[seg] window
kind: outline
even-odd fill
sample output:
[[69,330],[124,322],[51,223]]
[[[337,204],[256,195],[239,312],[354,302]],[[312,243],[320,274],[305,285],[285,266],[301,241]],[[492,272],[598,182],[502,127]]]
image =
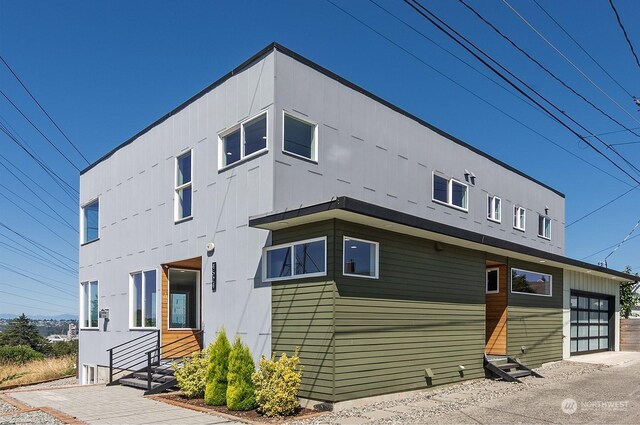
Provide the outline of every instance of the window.
[[326,237],[319,238],[265,248],[263,256],[263,281],[272,281],[288,279],[299,277],[301,278],[305,277],[322,276],[326,275]]
[[499,268],[490,268],[486,270],[486,293],[499,293]]
[[538,236],[539,236],[546,239],[551,239],[551,220],[548,216],[539,215],[538,226]]
[[378,278],[379,269],[378,267],[379,257],[378,259],[379,243],[344,236],[343,242],[343,275],[348,276],[352,276],[374,278]]
[[433,176],[433,200],[454,207],[467,211],[468,209],[468,186],[453,179],[448,179],[434,173]]
[[98,281],[92,281],[90,282],[85,282],[81,283],[81,327],[86,328],[98,328]]
[[317,161],[317,125],[292,116],[283,111],[283,150],[288,153],[308,159],[313,161]]
[[518,206],[514,206],[513,227],[518,230],[525,231],[526,212],[525,208]]
[[81,234],[83,244],[99,239],[99,200],[96,199],[82,206],[81,219]]
[[197,329],[199,326],[200,314],[200,275],[199,271],[178,269],[170,268],[169,273],[169,329]]
[[219,136],[220,144],[220,153],[219,168],[223,168],[261,151],[267,148],[267,113],[265,112],[255,117],[246,121],[229,131]]
[[157,324],[157,297],[156,274],[154,269],[149,271],[132,273],[130,276],[130,326],[133,328],[154,328]]
[[176,158],[176,170],[175,193],[175,221],[179,221],[191,217],[192,213],[192,152],[191,150],[181,155]]
[[511,273],[511,293],[520,293],[533,295],[552,296],[552,275],[512,268]]
[[499,197],[488,195],[487,200],[487,219],[500,223],[501,221],[501,200]]
[[83,364],[82,383],[84,385],[86,385],[97,384],[96,367],[95,365]]

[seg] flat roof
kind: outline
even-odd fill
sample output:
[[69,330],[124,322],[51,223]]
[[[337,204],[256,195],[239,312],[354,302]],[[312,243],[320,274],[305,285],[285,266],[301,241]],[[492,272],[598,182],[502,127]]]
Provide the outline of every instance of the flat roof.
[[248,226],[270,230],[276,230],[334,218],[376,227],[388,231],[402,233],[486,252],[507,257],[542,263],[551,266],[588,273],[620,281],[639,281],[639,277],[578,260],[555,254],[483,234],[463,229],[348,197],[342,196],[326,202],[289,210],[251,217]]
[[278,51],[306,65],[332,79],[354,90],[415,121],[442,136],[535,183],[551,191],[564,198],[563,193],[528,175],[519,170],[440,129],[420,118],[387,101],[359,86],[289,49],[275,42],[272,42],[247,60],[181,104],[177,107],[154,122],[104,155],[81,171],[82,175],[110,157],[117,151],[131,143],[136,139],[179,112],[232,77],[250,67],[274,51]]

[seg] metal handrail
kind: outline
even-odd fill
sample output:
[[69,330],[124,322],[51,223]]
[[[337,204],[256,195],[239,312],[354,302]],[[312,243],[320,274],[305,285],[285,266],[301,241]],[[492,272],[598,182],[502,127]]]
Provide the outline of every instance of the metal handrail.
[[131,340],[127,341],[123,343],[110,348],[106,351],[110,350],[113,350],[122,346],[125,345],[129,344],[135,341],[153,334],[159,334],[159,330],[152,330],[152,331],[148,333],[135,338]]
[[[109,383],[113,383],[114,369],[125,370],[124,366],[131,366],[144,363],[144,357],[142,357],[145,352],[144,349],[150,345],[155,343],[156,348],[158,348],[160,344],[160,330],[158,329],[145,334],[123,343],[107,349],[109,353]],[[132,363],[131,361],[127,363],[122,363],[125,361],[137,356],[141,357],[139,361]],[[114,350],[127,346],[123,349],[122,349],[114,355]],[[149,340],[143,340],[151,336],[155,337],[155,341],[151,339]]]

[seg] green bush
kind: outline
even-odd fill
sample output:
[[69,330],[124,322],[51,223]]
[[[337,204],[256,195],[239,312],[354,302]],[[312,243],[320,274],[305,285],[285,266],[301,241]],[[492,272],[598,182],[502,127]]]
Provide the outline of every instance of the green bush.
[[172,364],[179,387],[187,398],[201,398],[204,396],[206,381],[206,373],[210,348],[207,348],[200,352],[195,352],[190,356],[185,358],[182,366],[174,362]]
[[77,355],[78,351],[78,340],[72,340],[68,341],[62,341],[51,344],[51,354],[55,357],[61,357],[71,355]]
[[43,354],[26,345],[20,345],[12,346],[4,345],[0,347],[0,364],[23,364],[27,362],[44,358]]
[[230,410],[239,411],[244,411],[253,409],[256,405],[255,392],[255,387],[252,380],[252,375],[255,371],[255,365],[251,354],[247,345],[242,343],[241,338],[237,336],[229,355],[228,371],[227,406]]
[[288,357],[284,352],[277,361],[274,355],[270,360],[263,356],[260,360],[258,366],[258,371],[253,374],[252,378],[256,388],[255,392],[258,405],[258,411],[269,417],[292,415],[299,406],[298,393],[301,385],[302,369],[297,348],[292,357]]
[[210,349],[208,365],[206,371],[206,386],[204,394],[204,400],[207,405],[221,406],[226,405],[228,363],[229,353],[231,349],[225,330],[222,328],[215,342]]

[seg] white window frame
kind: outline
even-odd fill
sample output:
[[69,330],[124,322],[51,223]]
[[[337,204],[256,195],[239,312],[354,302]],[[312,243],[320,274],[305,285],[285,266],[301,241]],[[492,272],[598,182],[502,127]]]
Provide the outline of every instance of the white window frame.
[[[98,379],[97,374],[98,370],[97,365],[93,364],[86,364],[86,363],[82,365],[82,385],[92,385],[98,383]],[[93,371],[93,382],[89,382],[89,370],[92,369]]]
[[[313,277],[326,276],[327,274],[327,238],[326,236],[320,237],[271,246],[263,248],[262,259],[262,278],[263,282],[271,282],[295,279],[304,279]],[[295,246],[310,243],[317,242],[319,241],[324,242],[324,271],[322,272],[300,274],[296,274],[295,265]],[[282,277],[270,278],[267,277],[267,252],[275,250],[289,247],[291,254],[291,275]]]
[[[469,212],[469,186],[466,184],[456,179],[443,175],[442,173],[432,172],[432,201],[439,204],[443,205],[465,212]],[[440,201],[434,197],[435,186],[434,181],[436,176],[447,180],[447,202]],[[465,187],[466,191],[466,207],[461,207],[456,205],[452,203],[453,195],[453,182]]]
[[[551,274],[542,272],[523,269],[515,267],[510,268],[509,282],[510,280],[510,292],[514,294],[530,296],[534,296],[553,297],[553,277]],[[549,295],[545,294],[531,293],[515,291],[513,289],[513,270],[515,270],[549,276]]]
[[[540,214],[539,213],[538,224],[538,237],[548,240],[551,240],[551,218],[546,215]],[[544,232],[547,227],[545,226],[545,222],[548,222],[548,226],[549,234],[548,236],[540,233],[542,232],[540,231]],[[543,225],[541,230],[540,226],[540,219],[544,220],[543,221]]]
[[[81,235],[80,236],[81,240],[80,241],[81,245],[83,245],[96,241],[100,239],[100,197],[96,197],[81,205],[80,210],[81,208],[80,215],[80,231]],[[95,239],[87,240],[87,237],[85,229],[85,216],[84,211],[85,207],[89,206],[97,201],[98,204],[98,234]]]
[[[304,117],[299,114],[296,114],[289,111],[283,110],[282,119],[282,151],[287,154],[307,161],[310,161],[317,164],[318,162],[318,154],[319,150],[318,145],[318,132],[319,127],[317,123],[308,119],[307,117]],[[313,147],[312,158],[308,158],[304,156],[291,152],[285,149],[285,116],[291,117],[290,118],[301,122],[313,127],[314,131],[314,138]]]
[[[218,134],[218,170],[221,171],[233,167],[265,152],[269,150],[269,132],[270,128],[269,119],[269,110],[265,110],[245,120]],[[245,125],[250,122],[262,116],[264,114],[266,123],[265,132],[265,147],[248,155],[245,155]],[[226,154],[224,147],[224,143],[223,139],[228,135],[239,130],[240,132],[240,159],[230,164],[225,164],[224,158]]]
[[[187,149],[175,157],[174,174],[174,222],[177,223],[191,219],[193,217],[194,205],[194,192],[193,188],[194,172],[194,153],[193,149]],[[189,216],[181,217],[178,216],[180,199],[179,195],[179,191],[189,187],[191,187],[191,213]],[[190,155],[190,168],[191,178],[189,182],[178,186],[178,175],[179,169],[178,160],[187,154]]]
[[[168,283],[167,288],[168,295],[167,302],[167,330],[198,330],[202,327],[201,318],[201,307],[202,299],[201,288],[200,271],[198,270],[177,268],[172,267],[167,270],[167,279]],[[181,271],[194,272],[197,274],[196,285],[196,295],[198,301],[196,307],[196,316],[197,326],[194,328],[177,328],[171,327],[171,285],[170,272],[173,271]]]
[[[487,214],[487,219],[497,223],[501,223],[502,212],[501,211],[502,202],[500,197],[488,194],[487,195],[487,206],[490,210]],[[495,206],[497,200],[499,207],[499,216],[497,219],[495,216]]]
[[[486,269],[486,287],[485,285],[486,294],[497,294],[499,293],[500,285],[500,271],[499,267],[492,267]],[[497,289],[494,291],[490,291],[488,288],[488,278],[489,272],[491,272],[493,271],[497,272]]]
[[[129,328],[133,330],[143,330],[147,329],[152,330],[159,328],[159,323],[158,314],[160,305],[159,301],[161,298],[159,288],[159,282],[158,280],[159,276],[157,268],[151,268],[147,269],[143,269],[132,272],[129,275]],[[156,282],[155,280],[156,288],[156,326],[148,327],[150,326],[134,326],[134,307],[133,303],[134,285],[133,275],[141,272],[142,278],[142,320],[144,324],[146,308],[145,293],[146,280],[145,273],[152,271],[155,272]]]
[[[343,276],[360,278],[371,279],[379,279],[379,242],[367,240],[349,236],[347,235],[343,235],[343,239],[342,248],[343,252],[342,259],[342,272]],[[347,273],[345,270],[346,256],[346,250],[345,246],[347,240],[357,241],[372,244],[375,246],[375,272],[374,276],[369,276],[358,274]]]
[[[525,232],[526,230],[526,208],[523,207],[518,205],[514,205],[513,212],[513,228],[520,231]],[[523,217],[521,221],[519,212],[520,210],[524,211]]]
[[[80,283],[80,329],[92,330],[99,329],[99,310],[100,312],[99,303],[100,305],[99,296],[99,291],[100,285],[98,280],[88,280]],[[95,282],[97,286],[98,298],[98,306],[96,307],[98,311],[98,324],[95,326],[91,326],[91,311],[87,312],[85,308],[87,304],[85,297],[84,285],[88,285],[88,297],[90,301],[92,297],[91,284]],[[88,317],[89,326],[84,325],[86,317]]]

